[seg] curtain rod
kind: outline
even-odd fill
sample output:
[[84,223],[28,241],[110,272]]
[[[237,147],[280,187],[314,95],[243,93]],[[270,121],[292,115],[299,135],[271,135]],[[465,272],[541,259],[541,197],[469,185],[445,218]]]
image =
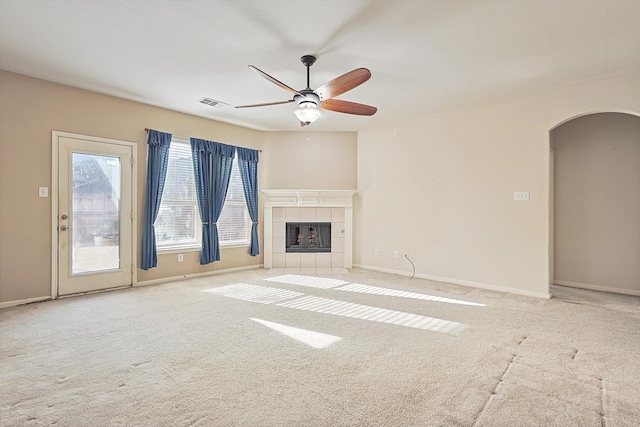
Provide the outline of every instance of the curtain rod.
[[[190,139],[191,137],[183,135],[175,134],[171,134],[174,136],[176,136],[185,139]],[[148,135],[149,130],[150,130],[149,128],[145,128],[144,130]],[[262,150],[257,150],[261,153],[262,153]]]

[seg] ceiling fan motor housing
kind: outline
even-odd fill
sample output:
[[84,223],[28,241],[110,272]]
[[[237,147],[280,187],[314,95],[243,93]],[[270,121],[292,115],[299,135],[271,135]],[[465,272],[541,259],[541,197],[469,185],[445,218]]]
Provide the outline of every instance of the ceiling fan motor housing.
[[312,91],[304,90],[298,94],[294,96],[294,100],[300,108],[316,108],[320,101],[320,97]]

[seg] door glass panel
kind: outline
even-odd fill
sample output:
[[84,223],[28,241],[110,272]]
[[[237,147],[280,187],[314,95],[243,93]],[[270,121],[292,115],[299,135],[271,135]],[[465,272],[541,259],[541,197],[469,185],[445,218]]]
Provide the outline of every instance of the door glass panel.
[[72,153],[71,191],[72,195],[71,200],[72,225],[70,231],[72,236],[71,261],[71,274],[75,275],[120,269],[119,221],[120,215],[121,181],[121,162],[119,157],[80,153]]

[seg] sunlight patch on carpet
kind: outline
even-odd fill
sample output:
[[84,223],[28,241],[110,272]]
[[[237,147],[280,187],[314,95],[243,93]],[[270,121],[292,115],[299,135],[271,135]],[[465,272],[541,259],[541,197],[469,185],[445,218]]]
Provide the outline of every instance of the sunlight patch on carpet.
[[419,329],[445,333],[456,334],[466,327],[467,325],[456,322],[409,313],[369,306],[312,296],[307,296],[290,301],[288,301],[277,304],[278,306],[308,311],[371,321],[408,327]]
[[255,318],[250,318],[250,319],[263,325],[288,337],[314,348],[320,349],[328,347],[343,338],[331,335],[300,328],[293,327],[286,325]]
[[348,284],[349,282],[343,280],[332,278],[318,277],[290,274],[264,279],[262,280],[268,281],[301,286],[325,289],[335,288],[335,287]]
[[455,299],[440,297],[398,290],[360,284],[353,283],[337,288],[334,290],[380,295],[407,298],[432,301],[463,305],[482,307],[486,307],[486,304],[484,304]]
[[210,293],[251,302],[266,304],[278,303],[277,306],[313,312],[371,321],[443,333],[456,334],[467,327],[465,324],[416,314],[353,303],[331,299],[307,295],[299,292],[240,283],[202,291]]
[[203,292],[215,294],[242,300],[266,304],[277,302],[296,297],[302,296],[305,294],[299,292],[287,290],[271,288],[248,284],[240,283],[226,286],[204,290]]

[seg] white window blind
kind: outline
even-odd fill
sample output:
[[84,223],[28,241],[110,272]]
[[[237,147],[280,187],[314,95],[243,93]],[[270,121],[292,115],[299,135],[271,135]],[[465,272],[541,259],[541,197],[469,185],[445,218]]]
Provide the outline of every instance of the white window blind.
[[[201,222],[197,202],[191,148],[188,141],[174,138],[170,147],[166,178],[158,217],[155,223],[155,227],[157,246],[159,250],[167,250],[201,246]],[[230,181],[224,208],[217,223],[220,245],[239,244],[249,244],[250,221],[243,192],[242,183],[236,160],[234,160]]]
[[249,230],[250,232],[248,211],[244,195],[242,181],[237,163],[237,159],[234,159],[229,185],[223,210],[217,223],[219,235],[220,243],[232,244],[249,243]]

